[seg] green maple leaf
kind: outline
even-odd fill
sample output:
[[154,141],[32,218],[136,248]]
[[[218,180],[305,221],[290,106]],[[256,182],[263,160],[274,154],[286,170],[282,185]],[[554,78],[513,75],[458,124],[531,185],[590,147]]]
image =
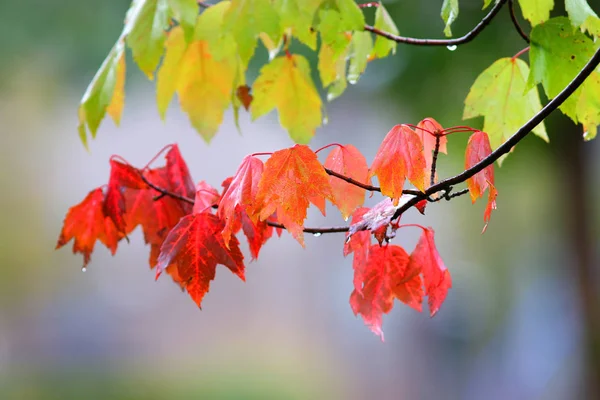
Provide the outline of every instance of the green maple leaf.
[[90,130],[92,137],[95,137],[97,130],[107,111],[118,125],[124,104],[125,63],[124,44],[122,39],[120,38],[111,50],[87,88],[81,100],[78,112],[79,118],[79,125],[78,129],[81,140],[87,147],[87,135],[86,126]]
[[[566,17],[558,17],[536,26],[531,33],[531,46],[530,51],[531,69],[528,81],[528,87],[532,87],[536,84],[541,82],[548,97],[553,98],[567,86],[593,55],[598,45],[582,33],[574,29]],[[560,106],[560,110],[574,121],[578,123],[578,115],[583,107],[578,107],[578,99],[582,90],[588,85],[588,80]],[[595,71],[592,75],[598,74]],[[592,102],[589,107],[593,107]]]
[[519,4],[521,8],[524,18],[530,21],[530,23],[535,26],[549,19],[550,13],[554,6],[554,0],[519,0]]
[[126,38],[127,44],[131,48],[134,59],[142,71],[151,79],[163,53],[163,45],[166,38],[165,31],[169,24],[170,13],[167,0],[137,0],[132,3],[131,7],[127,13],[123,33]]
[[351,44],[352,50],[351,49],[350,63],[348,73],[348,81],[353,84],[357,82],[361,75],[365,70],[367,66],[369,55],[373,48],[373,41],[370,32],[355,32],[353,35]]
[[304,57],[297,55],[277,57],[261,69],[260,74],[253,86],[253,99],[251,107],[251,115],[253,120],[277,108],[281,125],[288,131],[292,139],[298,143],[308,143],[314,135],[316,128],[322,124],[322,114],[321,109],[322,103],[310,76],[310,68],[308,62]]
[[581,29],[586,30],[592,35],[596,36],[600,36],[600,20],[596,14],[585,0],[565,0],[565,7],[571,21],[574,26],[581,27]]
[[[522,59],[502,58],[495,62],[478,76],[465,101],[464,119],[484,116],[484,124],[483,131],[488,134],[492,149],[498,148],[510,136],[542,108],[537,89],[526,91],[526,79],[529,73],[529,67]],[[547,142],[549,140],[543,122],[532,131]]]
[[316,32],[311,29],[315,14],[323,0],[284,0],[276,3],[277,6],[282,28],[291,30],[292,35],[312,50],[316,50]]
[[232,33],[237,43],[240,56],[243,63],[247,65],[254,53],[256,46],[258,37],[260,33],[265,33],[274,43],[278,42],[281,36],[280,23],[279,16],[269,0],[232,0],[230,5],[223,18],[223,30],[228,31]]
[[[374,27],[381,30],[395,35],[399,35],[399,31],[393,20],[388,13],[381,2],[380,2],[375,15],[375,20]],[[391,52],[395,54],[397,43],[391,40],[385,38],[378,35],[375,41],[373,48],[372,55],[378,58],[384,58]]]
[[451,28],[451,24],[455,21],[459,13],[459,7],[458,0],[444,0],[441,11],[441,16],[445,24],[444,34],[449,37],[452,36]]

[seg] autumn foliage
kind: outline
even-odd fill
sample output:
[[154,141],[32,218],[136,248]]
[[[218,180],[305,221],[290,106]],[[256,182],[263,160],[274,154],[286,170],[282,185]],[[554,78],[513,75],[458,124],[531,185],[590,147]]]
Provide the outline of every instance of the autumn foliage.
[[[354,288],[349,300],[354,313],[361,316],[371,330],[382,337],[382,315],[391,311],[395,298],[420,312],[427,296],[431,317],[437,313],[451,285],[451,277],[435,246],[433,229],[414,225],[402,225],[397,211],[412,195],[402,194],[408,180],[423,192],[431,175],[432,156],[440,152],[442,139],[445,146],[447,132],[434,120],[428,117],[413,129],[407,125],[395,125],[387,135],[370,168],[364,156],[352,145],[333,144],[314,151],[304,144],[271,153],[249,155],[244,158],[234,175],[224,180],[220,191],[201,181],[195,184],[176,144],[168,146],[151,160],[153,165],[164,152],[164,166],[135,168],[118,156],[111,157],[108,184],[91,191],[81,203],[71,208],[67,214],[57,247],[62,247],[74,238],[73,251],[84,256],[84,269],[89,263],[96,241],[100,241],[114,254],[118,246],[136,227],[141,226],[146,243],[150,245],[149,265],[156,269],[156,278],[166,271],[175,283],[186,290],[200,308],[220,263],[241,279],[245,280],[245,266],[239,238],[242,234],[246,238],[252,259],[258,259],[261,247],[273,236],[273,231],[285,229],[304,247],[304,231],[320,233],[319,229],[304,228],[307,211],[311,203],[324,214],[326,201],[337,207],[345,219],[352,215],[352,225],[335,231],[347,232],[343,255],[353,255]],[[487,224],[495,197],[493,167],[489,166],[468,181],[472,199],[479,198],[488,187],[491,201],[485,216]],[[491,152],[485,132],[474,131],[466,151],[466,166],[473,165]],[[389,243],[398,228],[416,228],[422,231],[418,244],[410,254],[402,247]],[[390,196],[371,208],[362,207],[367,189]],[[381,189],[370,185],[373,175],[379,177]],[[330,152],[322,163],[319,154],[326,151]]]
[[[390,312],[397,300],[420,312],[426,297],[430,316],[436,315],[453,283],[435,245],[433,228],[401,223],[401,216],[412,207],[424,214],[430,204],[469,193],[473,203],[487,194],[483,231],[487,228],[498,197],[493,168],[530,132],[548,142],[544,119],[557,108],[584,128],[584,140],[594,139],[600,122],[600,52],[600,19],[585,0],[565,1],[566,16],[549,17],[555,1],[519,0],[518,4],[531,29],[525,34],[515,14],[515,2],[504,0],[483,0],[483,8],[490,10],[469,33],[454,39],[423,39],[400,36],[398,27],[381,2],[358,3],[353,0],[226,0],[215,2],[191,0],[133,0],[118,38],[83,95],[78,111],[80,137],[86,146],[90,133],[93,138],[107,113],[119,125],[125,102],[126,48],[130,49],[135,63],[148,78],[156,82],[157,110],[163,120],[174,97],[204,140],[210,143],[230,107],[237,127],[240,112],[247,111],[253,121],[276,110],[280,124],[297,145],[271,153],[258,153],[245,156],[236,172],[218,188],[193,180],[176,144],[167,146],[144,167],[136,168],[118,156],[111,157],[108,184],[91,191],[82,202],[68,210],[57,248],[73,240],[73,252],[83,254],[83,268],[88,265],[97,240],[114,254],[119,244],[139,225],[150,250],[149,263],[158,278],[164,271],[201,306],[220,263],[244,281],[245,266],[239,240],[245,236],[251,258],[258,259],[262,247],[276,234],[286,231],[304,247],[304,234],[346,233],[342,254],[352,257],[354,288],[350,296],[351,309],[383,340],[382,315]],[[360,80],[369,63],[394,55],[398,44],[454,48],[475,39],[507,3],[513,24],[527,47],[511,57],[502,55],[477,77],[466,95],[463,119],[483,117],[483,129],[460,126],[444,128],[432,117],[415,124],[398,124],[390,129],[370,164],[354,145],[334,143],[313,151],[308,144],[325,119],[323,94],[331,102]],[[437,157],[446,153],[449,136],[471,133],[465,152],[464,170],[449,178],[439,176]],[[325,215],[327,201],[337,208],[344,220],[353,219],[349,226],[313,228],[304,225],[311,203]],[[451,26],[460,13],[458,0],[445,0],[440,13],[446,36],[452,36]],[[400,228],[420,231],[418,243],[411,252],[391,242]],[[371,208],[364,207],[366,193],[380,192],[384,198]],[[247,82],[250,62],[257,67],[254,81]],[[542,88],[550,102],[542,107],[538,87]],[[154,166],[163,153],[163,166]],[[456,189],[465,182],[467,189]]]

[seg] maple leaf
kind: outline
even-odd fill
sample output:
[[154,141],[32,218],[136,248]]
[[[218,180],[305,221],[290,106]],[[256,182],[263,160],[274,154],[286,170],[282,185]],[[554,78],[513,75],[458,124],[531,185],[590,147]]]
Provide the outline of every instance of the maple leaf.
[[278,42],[281,35],[279,17],[270,0],[232,0],[230,5],[223,18],[223,29],[232,33],[235,38],[243,64],[247,65],[253,54],[257,43],[258,35],[262,32],[266,33],[273,42]]
[[[553,98],[566,87],[585,65],[592,56],[599,45],[582,33],[574,29],[567,17],[557,17],[535,27],[531,32],[531,46],[529,54],[531,62],[531,69],[528,79],[528,87],[532,87],[541,82],[548,97]],[[585,120],[584,116],[596,115],[595,124],[600,124],[600,110],[598,106],[600,102],[600,93],[594,93],[600,74],[595,70],[574,93],[559,107],[562,112],[577,123],[580,119]],[[587,103],[578,105],[580,95],[587,90]]]
[[[349,144],[348,145],[335,147],[329,154],[324,164],[325,167],[333,171],[353,179],[358,182],[368,184],[370,183],[368,166],[365,158],[355,146]],[[330,175],[329,180],[331,186],[334,199],[334,203],[339,209],[342,215],[345,220],[359,207],[364,203],[365,195],[366,190],[336,177]]]
[[188,168],[181,154],[177,145],[173,144],[166,155],[166,168],[169,181],[174,192],[188,198],[193,198],[196,192],[193,180],[191,176]]
[[316,33],[311,27],[316,11],[322,0],[289,0],[285,1],[277,2],[272,6],[278,7],[278,13],[280,17],[281,26],[283,30],[289,29],[293,35],[301,42],[307,46],[312,50],[316,50]]
[[353,217],[348,233],[348,237],[351,237],[357,233],[365,230],[376,231],[382,228],[386,228],[390,223],[396,211],[415,196],[410,195],[402,195],[398,204],[395,206],[390,198],[386,198],[378,203],[373,207],[362,214],[360,219]]
[[410,256],[410,262],[407,268],[409,272],[408,276],[422,273],[426,293],[428,297],[429,310],[432,317],[436,314],[447,295],[448,289],[452,287],[452,282],[450,274],[448,270],[445,266],[437,250],[434,240],[434,232],[432,228],[425,228],[415,248]]
[[262,161],[256,157],[249,155],[243,159],[235,174],[228,184],[219,203],[217,214],[225,223],[222,234],[226,244],[233,231],[234,224],[239,221],[237,213],[241,211],[245,212],[248,208],[253,206],[257,193],[260,179],[263,173],[264,166]]
[[[485,225],[482,233],[485,231],[490,218],[492,209],[496,209],[496,202],[497,192],[494,186],[494,170],[493,164],[488,166],[467,180],[467,185],[473,204],[478,198],[482,197],[484,191],[489,188],[488,204],[484,216]],[[465,155],[465,170],[470,168],[486,157],[491,153],[491,148],[488,136],[485,132],[477,131],[469,139]]]
[[[424,149],[424,154],[426,165],[427,177],[429,177],[433,161],[433,153],[435,149],[436,137],[430,133],[443,133],[443,128],[434,118],[426,118],[419,122],[415,131],[422,141]],[[439,147],[438,151],[441,153],[447,154],[447,136],[440,136]]]
[[344,92],[347,86],[346,74],[347,56],[348,58],[350,40],[348,39],[347,44],[336,51],[333,47],[324,42],[320,46],[318,57],[318,68],[322,86],[325,88],[329,87],[327,98],[328,101],[332,101]]
[[455,21],[459,13],[458,0],[444,0],[441,11],[441,16],[445,24],[444,33],[447,37],[452,36],[451,28],[451,24]]
[[[351,253],[354,253],[353,258],[354,279],[353,281],[355,290],[362,295],[362,284],[364,272],[364,267],[366,263],[371,245],[370,233],[365,230],[347,234],[343,252],[345,257]],[[362,206],[353,213],[351,223],[354,225],[362,221],[364,216],[370,209]]]
[[83,267],[85,267],[90,261],[96,240],[100,240],[105,246],[111,250],[113,255],[116,251],[118,242],[123,236],[118,233],[111,219],[105,216],[103,211],[105,196],[104,192],[102,188],[97,188],[88,193],[88,194],[82,202],[77,205],[70,208],[65,218],[60,236],[57,242],[56,249],[60,248],[67,244],[71,239],[74,239],[73,249],[73,253],[79,253],[83,254],[84,260]]
[[193,209],[193,213],[200,213],[220,203],[220,196],[217,190],[204,181],[200,181],[196,186],[195,199]]
[[192,124],[208,143],[215,134],[223,119],[224,112],[231,103],[238,64],[235,54],[230,51],[219,59],[213,56],[208,42],[204,40],[196,40],[189,44],[185,43],[183,30],[178,27],[172,29],[166,42],[166,55],[158,73],[157,90],[157,99],[159,111],[163,119],[173,94],[177,91],[181,107],[188,115]]
[[286,129],[293,140],[298,143],[307,143],[314,136],[316,128],[322,124],[321,100],[312,81],[308,61],[300,55],[290,55],[276,58],[261,68],[260,73],[253,86],[254,98],[251,107],[251,114],[253,121],[268,113],[275,108],[277,108],[281,125]]
[[554,6],[554,0],[519,0],[519,4],[521,8],[524,18],[530,21],[533,26],[534,26],[548,20],[550,13]]
[[274,152],[267,161],[259,184],[254,205],[249,213],[254,220],[257,216],[260,220],[266,220],[275,212],[280,223],[284,225],[292,235],[304,248],[304,242],[302,228],[303,222],[306,217],[309,202],[315,204],[315,200],[319,198],[326,198],[333,202],[334,200],[328,176],[323,167],[319,162],[315,153],[308,147],[304,145],[295,145],[294,147]]
[[233,273],[245,282],[243,256],[239,247],[239,242],[235,236],[231,236],[229,242],[225,243],[221,234],[224,224],[218,217],[208,212],[203,212],[185,216],[169,233],[161,247],[157,265],[157,278],[169,266],[174,265],[177,271],[178,277],[200,309],[203,298],[209,290],[210,281],[214,280],[217,264],[223,265],[230,269]]
[[[395,23],[381,2],[380,1],[375,13],[374,29],[375,28],[393,35],[399,35],[399,31]],[[376,38],[371,55],[371,57],[384,58],[390,53],[395,54],[396,52],[396,48],[397,42],[390,40],[378,35]]]
[[351,43],[350,62],[348,70],[348,81],[352,84],[356,84],[361,76],[364,72],[367,66],[368,60],[373,48],[373,43],[371,33],[365,31],[363,32],[354,32]]
[[[465,101],[463,119],[472,118],[479,116],[484,116],[484,125],[483,130],[490,135],[492,149],[496,149],[542,108],[537,89],[526,91],[526,80],[529,73],[529,67],[523,60],[510,58],[503,58],[496,61],[488,68],[480,74],[472,86]],[[544,123],[539,123],[532,132],[547,142],[549,141]],[[500,158],[499,163],[504,159]]]
[[589,5],[586,0],[565,0],[565,8],[573,25],[579,27],[583,30],[587,30],[590,35],[596,36],[600,36],[600,19],[598,16]]
[[384,246],[374,245],[369,248],[366,263],[360,272],[362,291],[355,289],[350,296],[350,304],[355,315],[361,314],[366,325],[383,340],[384,336],[381,328],[382,322],[382,314],[389,313],[393,307],[394,298],[398,298],[417,310],[421,311],[423,292],[421,285],[421,278],[418,274],[407,277],[406,273],[409,269],[410,258],[404,249],[400,246],[390,245]]
[[126,67],[123,40],[119,39],[115,44],[102,64],[87,88],[81,100],[78,111],[79,121],[78,131],[81,140],[87,147],[87,134],[86,125],[91,133],[92,138],[94,138],[99,126],[107,111],[118,126],[124,103],[124,94],[125,72]]
[[[161,245],[168,233],[179,221],[187,213],[183,206],[181,201],[168,196],[161,196],[161,193],[151,188],[145,189],[127,189],[124,193],[127,211],[125,215],[127,229],[130,233],[140,224],[144,233],[145,242],[152,245]],[[178,193],[170,186],[169,175],[166,167],[161,167],[156,169],[147,169],[143,171],[144,176],[148,181],[157,186],[181,195],[183,193]]]
[[141,171],[127,164],[111,159],[111,170],[108,187],[104,203],[103,210],[104,214],[112,220],[117,230],[123,233],[127,232],[124,215],[125,211],[125,198],[123,192],[124,188],[142,189],[148,187],[141,178]]
[[379,148],[370,170],[369,177],[376,175],[378,177],[382,194],[391,197],[396,205],[401,195],[406,178],[420,190],[424,191],[425,186],[426,166],[426,162],[423,150],[423,144],[418,134],[405,125],[396,125],[387,134]]

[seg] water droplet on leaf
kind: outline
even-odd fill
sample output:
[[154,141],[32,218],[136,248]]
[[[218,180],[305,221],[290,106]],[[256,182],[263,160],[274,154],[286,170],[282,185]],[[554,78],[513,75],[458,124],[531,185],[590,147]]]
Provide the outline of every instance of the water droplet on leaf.
[[456,45],[451,45],[447,46],[447,49],[450,51],[454,51],[458,48],[457,47]]
[[87,268],[86,267],[82,267],[81,271],[84,272],[88,271],[87,270]]

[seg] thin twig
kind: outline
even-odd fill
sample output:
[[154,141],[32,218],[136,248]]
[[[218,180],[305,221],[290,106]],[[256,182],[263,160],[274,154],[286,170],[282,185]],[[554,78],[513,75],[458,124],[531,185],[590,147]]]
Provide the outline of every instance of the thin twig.
[[[315,228],[303,228],[303,232],[305,233],[318,234],[316,235],[327,233],[337,233],[346,232],[349,230],[349,226],[343,226],[341,227],[337,227]],[[267,221],[267,225],[273,227],[283,229],[287,229],[283,225],[275,222]]]
[[473,40],[478,34],[482,32],[485,28],[497,14],[501,7],[505,4],[507,0],[499,0],[485,17],[469,32],[462,37],[451,39],[422,39],[398,36],[378,29],[368,25],[364,25],[364,30],[369,31],[377,35],[381,36],[398,43],[403,43],[412,45],[429,46],[453,46],[465,44]]
[[507,153],[519,142],[525,137],[539,124],[568,99],[581,85],[600,63],[600,49],[598,49],[587,63],[580,71],[574,79],[552,100],[518,130],[504,143],[486,157],[472,167],[453,177],[445,179],[430,187],[423,193],[415,196],[396,211],[392,219],[396,219],[404,212],[422,200],[438,192],[457,184],[464,182],[482,170],[496,161],[503,155]]
[[509,0],[509,9],[512,22],[520,36],[529,44],[530,43],[530,39],[526,33],[523,30],[518,21],[516,16],[514,4],[514,0]]
[[435,183],[435,177],[437,164],[437,160],[439,152],[441,138],[439,135],[435,135],[436,140],[433,155],[431,169],[430,186],[433,186]]
[[189,198],[170,191],[166,189],[160,187],[156,185],[151,182],[140,172],[140,177],[147,185],[161,194],[154,199],[157,200],[162,197],[167,196],[171,197],[176,199],[193,205],[195,203],[194,199]]

